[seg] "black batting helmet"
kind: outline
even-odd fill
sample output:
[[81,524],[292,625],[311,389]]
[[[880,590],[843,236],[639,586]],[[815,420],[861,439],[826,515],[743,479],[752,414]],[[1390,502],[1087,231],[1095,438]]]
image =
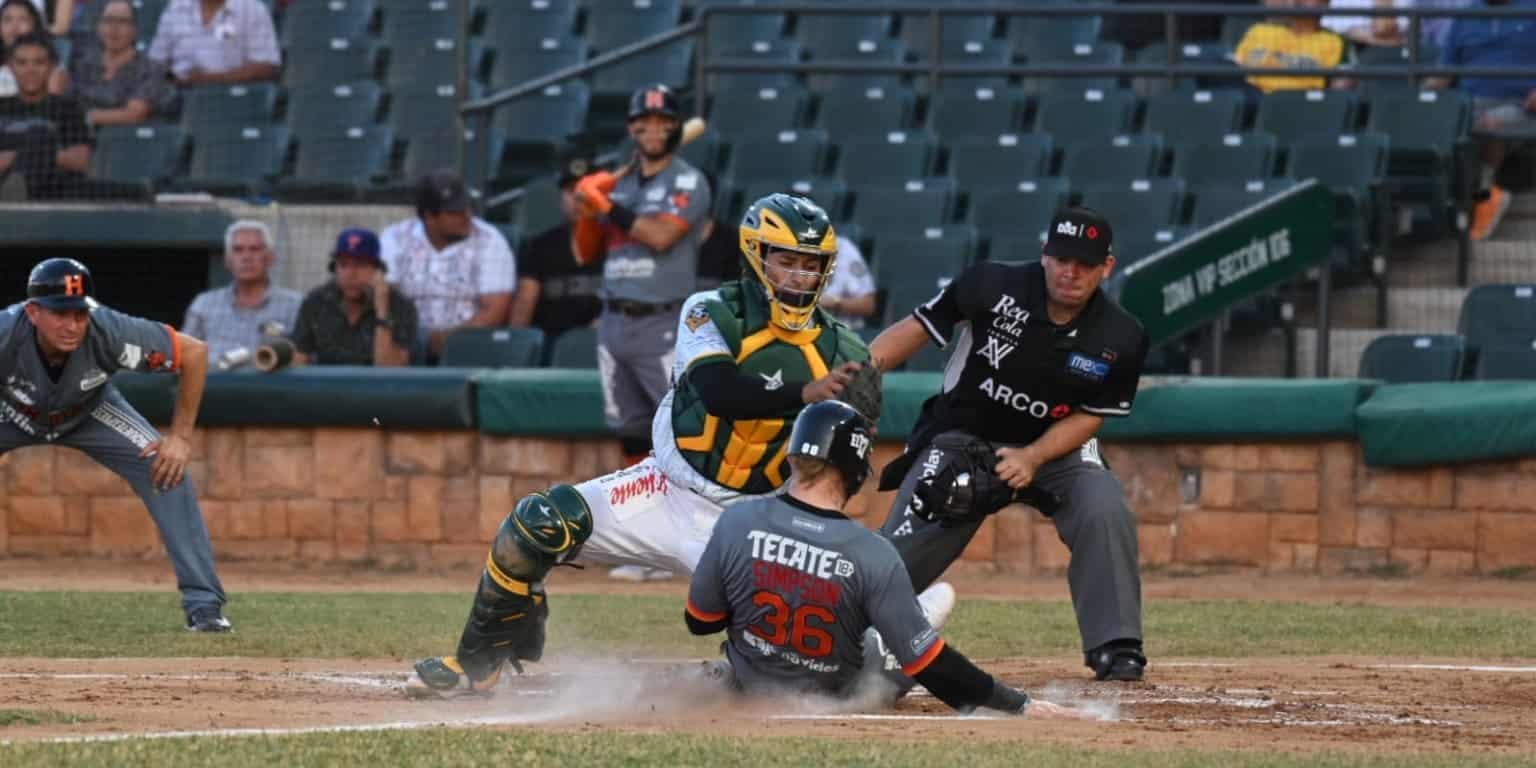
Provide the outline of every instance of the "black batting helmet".
[[28,279],[27,294],[29,302],[36,303],[57,311],[92,309],[96,304],[93,298],[94,284],[90,271],[78,261],[68,258],[51,258],[38,263],[31,271]]
[[[675,91],[663,84],[657,84],[636,90],[631,96],[627,116],[628,121],[632,121],[644,116],[653,114],[681,121],[682,111],[681,102]],[[667,153],[674,152],[680,143],[682,132],[680,124],[672,130],[667,142]]]
[[867,420],[851,405],[837,400],[826,400],[809,405],[799,414],[792,428],[787,455],[808,457],[828,462],[841,473],[845,494],[850,498],[859,491],[870,473],[869,460],[873,445]]

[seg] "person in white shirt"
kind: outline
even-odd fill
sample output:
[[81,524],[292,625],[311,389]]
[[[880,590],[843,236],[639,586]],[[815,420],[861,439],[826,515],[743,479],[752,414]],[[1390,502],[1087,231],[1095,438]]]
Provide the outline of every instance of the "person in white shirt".
[[259,0],[173,0],[163,13],[148,53],[149,58],[166,66],[181,85],[232,84],[276,80],[280,71],[281,56],[271,15]]
[[[1322,26],[1358,44],[1370,46],[1395,46],[1405,44],[1405,36],[1410,26],[1407,17],[1373,16],[1339,16],[1331,15],[1323,17]],[[1329,10],[1346,10],[1358,8],[1407,8],[1415,5],[1415,0],[1330,0]]]
[[873,317],[876,311],[876,284],[859,247],[849,238],[839,235],[837,239],[838,247],[835,271],[828,286],[823,292],[820,302],[821,307],[854,330],[864,329],[867,318]]
[[501,232],[471,213],[471,200],[463,181],[451,169],[431,172],[419,182],[416,205],[417,216],[393,224],[381,234],[382,257],[390,280],[417,305],[427,362],[436,362],[450,333],[463,328],[505,326],[509,321],[509,311],[517,279],[514,254]]

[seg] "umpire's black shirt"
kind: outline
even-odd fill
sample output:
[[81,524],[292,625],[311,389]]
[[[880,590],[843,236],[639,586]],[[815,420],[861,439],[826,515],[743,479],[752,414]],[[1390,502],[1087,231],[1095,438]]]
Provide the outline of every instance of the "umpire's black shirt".
[[985,261],[970,268],[935,297],[912,312],[936,343],[951,351],[942,391],[926,402],[913,442],[919,446],[939,432],[957,428],[996,443],[1027,444],[1039,438],[1052,424],[1078,410],[1100,416],[1124,416],[1130,413],[1149,342],[1139,322],[1098,289],[1075,318],[1064,326],[1049,321],[1044,266],[1038,262],[1016,265]]

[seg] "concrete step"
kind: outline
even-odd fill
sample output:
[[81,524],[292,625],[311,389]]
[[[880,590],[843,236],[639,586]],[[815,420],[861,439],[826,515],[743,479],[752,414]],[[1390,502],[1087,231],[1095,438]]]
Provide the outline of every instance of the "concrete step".
[[1515,217],[1511,214],[1506,214],[1506,216],[1500,223],[1489,242],[1498,241],[1527,241],[1536,240],[1536,216]]
[[1536,240],[1512,241],[1491,240],[1473,244],[1473,255],[1471,263],[1470,280],[1472,284],[1495,282],[1536,282]]
[[[1393,287],[1387,293],[1387,329],[1422,330],[1442,329],[1447,333],[1456,327],[1461,304],[1468,290],[1451,286],[1442,287]],[[1360,285],[1334,291],[1330,305],[1330,325],[1336,329],[1377,329],[1377,288],[1371,285]],[[1315,293],[1305,293],[1297,299],[1296,322],[1301,327],[1316,327]]]
[[[1228,339],[1224,352],[1222,376],[1281,377],[1285,375],[1286,337],[1279,331],[1268,334]],[[1433,333],[1444,332],[1427,330],[1333,329],[1329,335],[1328,376],[1332,378],[1351,378],[1357,376],[1360,357],[1366,347],[1376,338],[1393,333]],[[1315,377],[1317,332],[1310,328],[1298,328],[1296,335],[1297,376],[1303,378]]]

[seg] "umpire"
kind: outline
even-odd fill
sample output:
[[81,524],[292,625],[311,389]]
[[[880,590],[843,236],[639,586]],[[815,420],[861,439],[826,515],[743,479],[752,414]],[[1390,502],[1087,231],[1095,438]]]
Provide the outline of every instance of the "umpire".
[[581,265],[604,259],[603,310],[598,323],[598,356],[608,425],[618,433],[629,465],[640,461],[651,451],[651,421],[669,386],[678,314],[684,300],[695,291],[698,254],[711,204],[711,191],[702,173],[675,154],[681,142],[681,108],[678,96],[662,84],[635,91],[628,107],[628,129],[636,154],[627,173],[596,172],[583,177],[575,186],[581,214],[575,223],[572,250]]
[[885,371],[904,363],[930,339],[951,353],[941,392],[926,402],[904,454],[883,471],[880,488],[900,490],[881,532],[897,546],[918,591],[936,579],[962,552],[986,516],[1015,501],[1026,501],[1053,518],[1059,536],[1071,551],[1068,579],[1087,664],[1099,680],[1141,680],[1146,663],[1143,649],[1136,525],[1118,481],[1108,470],[1094,437],[1105,417],[1129,415],[1149,342],[1140,324],[1098,288],[1114,267],[1111,224],[1091,209],[1070,207],[1053,217],[1040,262],[1020,265],[984,262],[972,267],[911,315],[882,332],[871,345],[871,356]]
[[[210,541],[194,490],[184,474],[207,369],[207,345],[160,323],[121,314],[94,301],[92,274],[75,259],[55,258],[38,263],[29,274],[26,301],[0,311],[0,454],[29,445],[56,444],[78,449],[126,480],[148,508],[174,567],[190,632],[227,632],[232,628],[220,610],[227,599],[215,570]],[[175,373],[181,380],[170,433],[163,437],[126,401],[109,379],[118,370]]]

